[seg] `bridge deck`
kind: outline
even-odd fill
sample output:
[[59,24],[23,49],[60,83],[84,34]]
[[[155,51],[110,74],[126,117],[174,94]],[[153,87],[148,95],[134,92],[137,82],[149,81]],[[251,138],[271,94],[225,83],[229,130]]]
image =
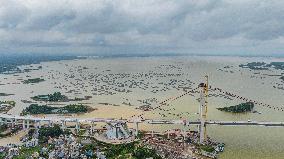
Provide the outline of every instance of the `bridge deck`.
[[[194,121],[174,120],[165,120],[149,119],[141,120],[137,119],[131,120],[124,119],[104,118],[88,118],[84,119],[80,118],[57,117],[45,117],[39,118],[41,117],[26,116],[12,115],[4,114],[0,114],[0,118],[8,119],[25,120],[39,121],[43,121],[50,122],[48,121],[55,122],[59,122],[63,121],[68,122],[110,122],[117,123],[121,122],[126,123],[137,123],[158,124],[185,124],[186,121],[186,125],[200,125],[200,121]],[[214,125],[235,126],[240,126],[245,125],[250,126],[284,126],[284,122],[274,122],[254,121],[210,121],[212,120],[204,122],[207,125]]]

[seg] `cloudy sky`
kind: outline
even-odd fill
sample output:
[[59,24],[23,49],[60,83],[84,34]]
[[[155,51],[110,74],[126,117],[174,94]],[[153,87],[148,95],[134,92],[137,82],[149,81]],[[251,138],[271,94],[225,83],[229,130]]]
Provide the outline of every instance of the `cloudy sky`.
[[230,55],[234,54],[249,55],[284,55],[284,0],[175,0],[171,1],[165,0],[115,0],[111,1],[107,0],[0,0],[0,53],[46,53],[105,54],[135,54],[152,53],[156,54],[167,53],[210,54]]

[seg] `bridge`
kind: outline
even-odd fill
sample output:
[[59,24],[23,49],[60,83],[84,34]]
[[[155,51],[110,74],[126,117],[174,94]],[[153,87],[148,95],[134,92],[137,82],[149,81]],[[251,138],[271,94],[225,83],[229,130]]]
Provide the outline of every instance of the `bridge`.
[[[170,98],[161,102],[159,106],[153,109],[161,109],[162,106],[171,99],[171,100],[175,100],[195,91],[199,88],[200,97],[199,118],[197,121],[181,120],[152,119],[146,119],[140,118],[145,112],[139,115],[135,119],[133,115],[130,119],[101,118],[87,118],[61,117],[47,117],[23,116],[7,114],[0,114],[0,124],[10,124],[13,126],[21,124],[23,129],[27,129],[31,127],[39,128],[43,125],[51,126],[55,123],[60,123],[62,129],[66,129],[68,125],[75,126],[75,131],[79,132],[81,124],[89,124],[91,128],[90,129],[91,135],[94,129],[95,123],[135,123],[135,135],[138,136],[138,125],[142,123],[147,124],[169,124],[189,126],[192,125],[197,125],[199,128],[200,141],[201,145],[207,137],[206,132],[206,125],[234,126],[255,126],[278,127],[284,127],[284,122],[257,121],[214,121],[206,119],[207,113],[207,106],[208,102],[207,100],[209,88],[208,83],[208,76],[206,76],[206,83],[202,83],[196,88],[179,96],[174,98]],[[234,97],[247,101],[253,102],[260,105],[265,106],[269,108],[273,108],[276,110],[283,111],[283,108],[279,107],[275,107],[248,99],[246,98],[235,95],[232,93],[224,92],[222,89],[216,88],[211,90],[223,92],[223,93],[228,95]]]
[[284,127],[284,122],[273,122],[257,121],[207,121],[206,124],[209,125],[214,125],[231,126],[259,126],[276,127]]
[[[136,119],[132,120],[126,119],[102,118],[80,118],[58,117],[44,117],[24,116],[4,114],[0,114],[0,124],[6,124],[17,125],[22,124],[23,129],[24,128],[29,128],[30,126],[37,127],[41,127],[41,126],[46,124],[50,126],[51,126],[55,123],[61,123],[62,128],[66,128],[68,124],[69,125],[70,125],[74,124],[76,129],[80,129],[80,124],[88,124],[92,125],[95,123],[127,123],[142,124],[140,123],[147,124],[162,124],[160,125],[166,124],[183,125],[187,126],[196,125],[201,125],[201,121],[178,120],[174,120],[146,119],[139,119],[141,120]],[[210,121],[205,121],[204,125],[210,125],[233,126],[257,126],[278,127],[284,127],[284,122],[277,122],[255,121],[216,121],[208,120]],[[135,131],[138,131],[138,127],[137,130]]]

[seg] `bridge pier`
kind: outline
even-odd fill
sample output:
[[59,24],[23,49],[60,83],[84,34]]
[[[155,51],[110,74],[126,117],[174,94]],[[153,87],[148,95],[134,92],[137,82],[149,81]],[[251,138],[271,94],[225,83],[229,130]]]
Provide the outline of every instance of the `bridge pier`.
[[136,122],[135,125],[136,126],[135,129],[135,137],[138,137],[138,130],[139,132],[138,127],[138,122]]
[[27,129],[31,128],[30,127],[30,121],[28,120],[26,120],[27,124]]
[[8,122],[6,118],[4,118],[4,122],[3,122],[6,126],[8,123]]
[[167,131],[167,139],[171,138],[170,137],[170,133],[171,132]]
[[36,127],[38,129],[42,128],[41,127],[41,121],[39,120],[37,121],[35,121]]
[[20,125],[21,124],[21,120],[20,119],[16,119],[15,123],[16,125]]
[[78,120],[76,122],[75,129],[78,134],[80,130],[80,124]]
[[64,132],[66,128],[66,121],[64,120],[62,120],[61,123],[62,124],[61,128]]
[[51,127],[53,126],[53,122],[50,120],[48,120],[48,126]]
[[12,127],[13,121],[13,119],[11,118],[7,118],[6,120],[6,124],[10,124],[8,125]]
[[22,127],[25,131],[26,128],[25,121],[23,118],[22,123],[23,121],[22,126]]
[[93,134],[94,130],[93,131],[94,127],[94,122],[92,120],[91,124],[90,133],[91,136]]
[[7,119],[5,118],[1,118],[0,121],[0,125],[7,125]]
[[186,135],[186,128],[184,124],[184,127],[182,131],[183,137],[183,148],[185,151],[185,141],[186,137],[187,133]]
[[11,124],[14,129],[15,125],[16,119],[12,118],[11,119]]
[[22,121],[22,125],[23,129],[29,129],[30,128],[30,124],[29,120],[23,119]]
[[1,125],[5,124],[3,122],[3,118],[0,118],[0,125]]

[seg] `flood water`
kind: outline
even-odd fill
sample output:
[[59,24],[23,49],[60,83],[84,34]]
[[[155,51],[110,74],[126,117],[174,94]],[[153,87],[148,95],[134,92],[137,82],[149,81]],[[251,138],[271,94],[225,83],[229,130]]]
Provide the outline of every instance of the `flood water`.
[[[22,102],[22,100],[27,100],[31,101],[30,97],[41,94],[47,94],[59,91],[70,98],[88,96],[92,96],[91,100],[81,101],[80,102],[98,109],[88,114],[81,115],[80,117],[103,117],[126,118],[136,114],[144,113],[144,118],[167,119],[176,119],[197,120],[198,104],[199,93],[185,96],[173,101],[169,100],[168,105],[164,106],[162,110],[149,111],[145,112],[137,108],[141,106],[157,107],[158,103],[166,99],[180,95],[197,87],[199,83],[204,82],[204,76],[209,75],[209,85],[210,85],[247,98],[275,106],[283,107],[284,97],[284,82],[279,79],[281,75],[284,71],[278,70],[272,68],[268,70],[253,70],[239,67],[240,64],[246,64],[247,62],[262,61],[266,62],[277,61],[284,61],[284,59],[274,58],[217,57],[204,57],[186,56],[184,57],[146,57],[116,58],[94,58],[40,63],[35,65],[21,66],[21,68],[30,68],[42,66],[42,69],[29,72],[9,75],[0,75],[0,92],[15,94],[11,96],[0,97],[1,100],[14,100],[17,102],[16,107],[9,111],[10,114],[18,114],[30,104]],[[219,142],[223,142],[226,144],[225,151],[221,153],[219,158],[224,159],[256,159],[260,158],[271,159],[280,159],[284,158],[284,128],[245,126],[232,127],[228,126],[208,126],[208,135]],[[255,110],[262,113],[247,113],[235,114],[223,112],[215,108],[234,105],[244,102],[238,99],[226,97],[218,92],[210,91],[208,101],[208,120],[221,120],[236,121],[241,120],[245,121],[249,120],[264,121],[284,121],[284,112],[257,105],[255,105]],[[45,81],[37,84],[23,84],[22,80],[39,77],[45,79]],[[140,128],[149,129],[164,130],[168,128],[173,128],[179,126],[154,126],[144,125]],[[40,104],[51,104],[60,105],[69,103],[51,103],[37,102]],[[186,129],[196,129],[194,126]]]

